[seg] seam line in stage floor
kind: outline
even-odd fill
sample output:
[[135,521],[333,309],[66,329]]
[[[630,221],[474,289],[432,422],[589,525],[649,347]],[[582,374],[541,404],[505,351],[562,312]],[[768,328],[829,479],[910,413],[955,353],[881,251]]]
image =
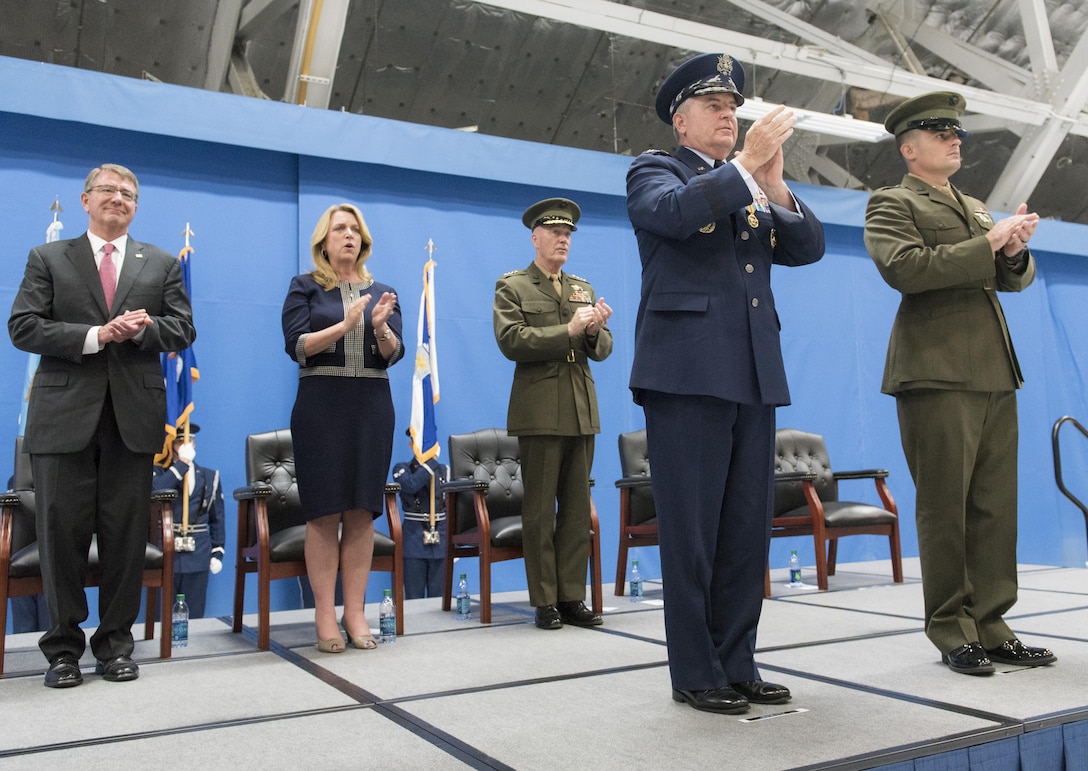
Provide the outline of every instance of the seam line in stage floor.
[[[357,703],[352,705],[287,712],[107,736],[0,751],[0,759],[104,745],[366,709],[381,715],[421,740],[470,767],[481,769],[510,769],[508,765],[422,719],[400,705],[421,701],[667,667],[667,658],[651,662],[415,694],[383,700],[297,651],[305,646],[288,647],[273,641],[269,651]],[[953,734],[809,766],[799,767],[794,771],[837,770],[872,768],[874,759],[880,764],[930,756],[935,750],[947,752],[1054,726],[1088,719],[1088,707],[1024,719],[852,681],[759,662],[760,655],[879,638],[922,633],[921,617],[803,600],[799,597],[774,597],[772,601],[911,622],[911,628],[756,648],[757,665],[762,669],[846,689],[970,717],[994,724],[989,728]],[[257,653],[255,627],[243,626],[241,637],[254,645],[253,650],[231,651],[160,661],[192,661]],[[1014,627],[1029,620],[1088,610],[1088,605],[1028,613],[1008,618]],[[665,640],[618,630],[605,626],[585,630],[664,647]],[[523,618],[478,627],[482,629],[531,623],[532,613],[520,605],[498,603],[494,605]],[[1035,633],[1052,640],[1084,641],[1080,637]],[[1077,596],[1085,593],[1065,590],[1022,590]],[[1028,672],[1032,669],[1013,667],[998,676]],[[427,630],[419,635],[444,634],[462,629]],[[229,628],[234,624],[231,616],[219,616],[215,618]],[[40,672],[8,675],[16,677],[41,677]],[[660,611],[657,604],[644,611]],[[615,602],[623,602],[626,597],[615,597]],[[626,611],[637,613],[640,609],[630,608]]]
[[[514,770],[509,766],[389,702],[383,701],[365,689],[333,673],[289,648],[273,642],[270,647],[275,654],[361,704],[369,706],[375,712],[390,720],[416,736],[473,768],[479,769]],[[255,636],[253,628],[244,627],[246,633]]]

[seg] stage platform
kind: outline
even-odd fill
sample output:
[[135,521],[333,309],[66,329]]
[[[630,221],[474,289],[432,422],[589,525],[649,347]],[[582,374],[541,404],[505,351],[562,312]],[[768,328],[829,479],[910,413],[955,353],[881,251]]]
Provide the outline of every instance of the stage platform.
[[[1053,648],[1058,664],[1038,669],[1003,668],[982,679],[951,673],[921,631],[922,598],[917,559],[905,560],[906,583],[892,584],[887,562],[841,565],[829,592],[787,589],[784,570],[772,573],[774,598],[764,603],[757,659],[765,678],[789,686],[794,698],[784,706],[755,706],[744,716],[701,713],[671,701],[659,584],[648,583],[647,601],[634,605],[605,586],[605,626],[593,629],[537,630],[525,591],[496,595],[492,625],[466,621],[441,610],[439,598],[405,602],[405,636],[376,650],[323,654],[315,650],[311,610],[274,613],[271,651],[256,651],[255,616],[246,616],[244,634],[232,635],[227,617],[192,620],[189,646],[165,661],[156,659],[157,641],[138,641],[139,680],[115,685],[93,675],[93,657],[82,659],[85,683],[62,692],[42,687],[43,662],[33,634],[9,636],[5,676],[0,682],[0,769],[107,769],[167,765],[236,769],[326,768],[641,769],[860,769],[892,765],[897,769],[1088,769],[1088,570],[1024,565],[1020,571],[1020,600],[1007,619],[1026,643]],[[377,607],[367,617],[376,625]]]

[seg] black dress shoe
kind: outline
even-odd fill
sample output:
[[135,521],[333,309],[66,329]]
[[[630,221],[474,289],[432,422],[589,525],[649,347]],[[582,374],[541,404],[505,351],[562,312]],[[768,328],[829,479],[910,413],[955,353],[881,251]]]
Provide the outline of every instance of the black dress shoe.
[[66,688],[78,686],[84,681],[79,668],[77,656],[70,653],[61,653],[52,660],[44,678],[44,686],[52,688]]
[[563,623],[586,627],[603,625],[603,621],[602,616],[593,612],[581,601],[558,602],[558,611]]
[[102,676],[104,680],[112,682],[119,682],[135,680],[139,675],[138,665],[128,656],[120,655],[106,661],[98,661],[94,673]]
[[1014,639],[1003,642],[999,647],[985,650],[992,662],[1001,664],[1032,667],[1045,665],[1053,663],[1058,659],[1049,649],[1043,648],[1026,646],[1019,639]]
[[784,686],[758,680],[733,683],[729,686],[742,695],[751,703],[770,704],[779,704],[789,701],[791,697],[789,689]]
[[749,702],[745,697],[731,688],[719,688],[706,690],[688,691],[674,689],[672,695],[673,701],[686,703],[698,710],[726,714],[740,714],[749,710]]
[[549,630],[562,628],[562,621],[558,609],[553,605],[536,607],[535,616],[535,624],[538,628]]
[[965,674],[978,675],[986,675],[994,673],[994,667],[985,650],[979,642],[971,642],[943,655],[942,660],[953,671]]

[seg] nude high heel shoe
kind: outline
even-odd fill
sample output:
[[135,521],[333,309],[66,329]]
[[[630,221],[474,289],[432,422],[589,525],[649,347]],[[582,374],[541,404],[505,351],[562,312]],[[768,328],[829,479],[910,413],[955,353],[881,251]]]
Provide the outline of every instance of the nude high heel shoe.
[[351,643],[355,648],[363,650],[373,650],[377,648],[377,642],[374,637],[370,634],[368,628],[368,634],[359,636],[354,635],[348,628],[346,624],[346,620],[342,617],[341,623],[346,634]]

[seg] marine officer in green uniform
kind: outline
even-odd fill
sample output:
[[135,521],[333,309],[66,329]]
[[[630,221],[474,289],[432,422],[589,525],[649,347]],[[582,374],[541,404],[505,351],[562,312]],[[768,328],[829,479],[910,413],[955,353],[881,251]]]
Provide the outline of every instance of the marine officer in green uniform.
[[977,675],[994,673],[994,663],[1035,667],[1057,660],[1049,650],[1025,646],[1002,618],[1017,600],[1016,546],[1017,532],[1017,391],[1024,382],[997,293],[1021,291],[1033,282],[1036,267],[1027,246],[1040,218],[1021,203],[1015,214],[995,222],[983,202],[963,193],[948,181],[961,165],[960,147],[966,134],[959,119],[966,106],[962,94],[941,91],[907,99],[889,114],[884,125],[893,136],[908,171],[899,185],[875,191],[867,205],[864,244],[886,282],[903,294],[888,346],[882,391],[896,397],[902,445],[917,491],[916,517],[923,586],[926,633],[952,671]]
[[559,629],[564,623],[582,626],[601,625],[602,617],[585,606],[587,564],[591,543],[589,480],[594,451],[594,437],[600,430],[596,393],[588,360],[602,361],[612,352],[613,338],[606,325],[612,310],[586,280],[564,271],[580,210],[572,200],[551,197],[527,208],[521,220],[530,230],[536,256],[527,268],[504,274],[496,283],[493,314],[496,340],[503,355],[516,363],[508,410],[507,432],[518,437],[524,489],[522,516],[524,559],[531,605],[535,607],[535,626],[544,629]]

